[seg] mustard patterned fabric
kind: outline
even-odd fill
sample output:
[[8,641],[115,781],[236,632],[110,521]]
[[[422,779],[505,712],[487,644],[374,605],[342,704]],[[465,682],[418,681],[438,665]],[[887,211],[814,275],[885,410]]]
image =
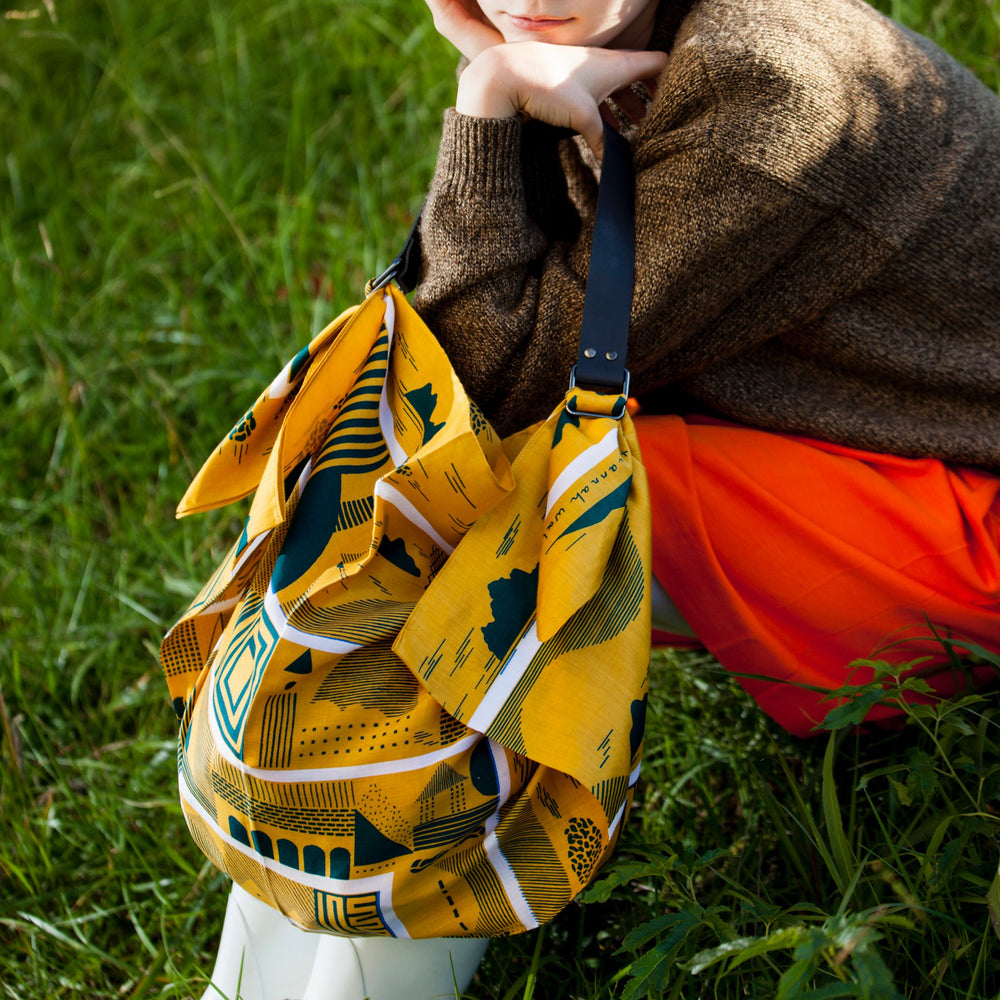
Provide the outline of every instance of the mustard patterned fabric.
[[207,510],[253,494],[243,534],[162,644],[162,662],[179,721],[179,786],[184,813],[194,840],[215,865],[304,928],[348,935],[499,936],[532,928],[552,917],[590,880],[620,831],[639,769],[650,641],[648,500],[645,477],[624,400],[577,391],[543,423],[502,441],[463,391],[443,350],[400,292],[392,287],[374,292],[331,324],[286,366],[206,462],[179,506],[178,515]]

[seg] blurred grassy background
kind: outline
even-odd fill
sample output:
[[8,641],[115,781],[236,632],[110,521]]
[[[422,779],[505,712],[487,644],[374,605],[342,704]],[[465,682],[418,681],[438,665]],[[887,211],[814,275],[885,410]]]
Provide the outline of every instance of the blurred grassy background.
[[[188,838],[175,798],[174,723],[155,656],[159,638],[225,546],[237,519],[230,513],[175,524],[172,509],[203,456],[284,360],[362,292],[362,287],[398,250],[431,175],[441,112],[454,98],[454,56],[417,0],[179,0],[163,7],[118,0],[9,0],[0,23],[0,606],[0,993],[15,998],[193,996],[203,988],[224,906],[223,879],[208,868]],[[627,849],[608,886],[540,936],[494,946],[475,996],[608,997],[626,990],[683,997],[804,996],[986,996],[1000,996],[1000,967],[983,897],[996,864],[998,739],[991,704],[974,699],[942,718],[912,718],[900,737],[862,742],[850,736],[824,772],[825,741],[801,744],[773,729],[707,658],[665,656],[653,665],[661,700],[652,710],[646,783],[627,844],[654,852],[641,869]],[[994,88],[1000,87],[1000,8],[991,0],[886,0],[881,8],[950,49]],[[798,928],[771,946],[735,945],[695,974],[689,966],[707,948]],[[869,952],[890,965],[895,987],[860,959]],[[802,962],[801,987],[778,986]],[[837,835],[838,787],[846,809]]]

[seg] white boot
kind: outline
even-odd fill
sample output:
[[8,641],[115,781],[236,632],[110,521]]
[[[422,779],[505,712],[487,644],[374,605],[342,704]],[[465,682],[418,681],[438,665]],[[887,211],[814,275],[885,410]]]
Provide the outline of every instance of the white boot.
[[311,974],[319,942],[325,936],[302,931],[280,913],[234,884],[230,894],[217,957],[210,985],[201,1000],[278,1000],[301,997]]
[[360,938],[341,938],[323,935],[319,944],[311,977],[301,1000],[453,1000],[468,987],[487,948],[488,939],[437,938],[416,940],[380,937]]

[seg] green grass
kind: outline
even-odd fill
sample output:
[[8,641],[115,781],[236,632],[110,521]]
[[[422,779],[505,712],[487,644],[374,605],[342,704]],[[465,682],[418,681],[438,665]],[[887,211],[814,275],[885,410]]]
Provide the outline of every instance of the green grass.
[[[364,280],[391,259],[409,226],[432,171],[440,111],[452,101],[454,59],[416,0],[270,0],[139,5],[122,0],[23,0],[0,21],[0,462],[4,483],[0,512],[0,998],[191,996],[200,993],[224,909],[224,880],[204,863],[188,836],[176,801],[173,721],[156,661],[158,639],[224,547],[235,521],[230,513],[175,524],[171,511],[193,471],[241,406],[298,345],[359,296]],[[1000,957],[984,900],[997,862],[1000,733],[994,705],[980,698],[912,716],[900,732],[797,741],[780,732],[706,657],[657,657],[644,781],[619,859],[585,905],[574,905],[542,933],[495,944],[473,991],[478,999],[633,996],[652,983],[655,995],[692,998],[832,996],[1000,997]],[[984,1],[898,0],[884,9],[948,47],[994,87],[1000,86],[1000,5]]]

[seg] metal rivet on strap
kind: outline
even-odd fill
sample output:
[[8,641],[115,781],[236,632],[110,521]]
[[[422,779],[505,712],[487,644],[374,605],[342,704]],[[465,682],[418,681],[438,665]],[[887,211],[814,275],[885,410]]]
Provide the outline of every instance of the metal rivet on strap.
[[612,361],[616,360],[618,356],[617,352],[613,351],[610,351],[605,354],[605,356],[608,361]]
[[584,356],[589,359],[595,357],[597,353],[595,349],[591,348],[584,349]]

